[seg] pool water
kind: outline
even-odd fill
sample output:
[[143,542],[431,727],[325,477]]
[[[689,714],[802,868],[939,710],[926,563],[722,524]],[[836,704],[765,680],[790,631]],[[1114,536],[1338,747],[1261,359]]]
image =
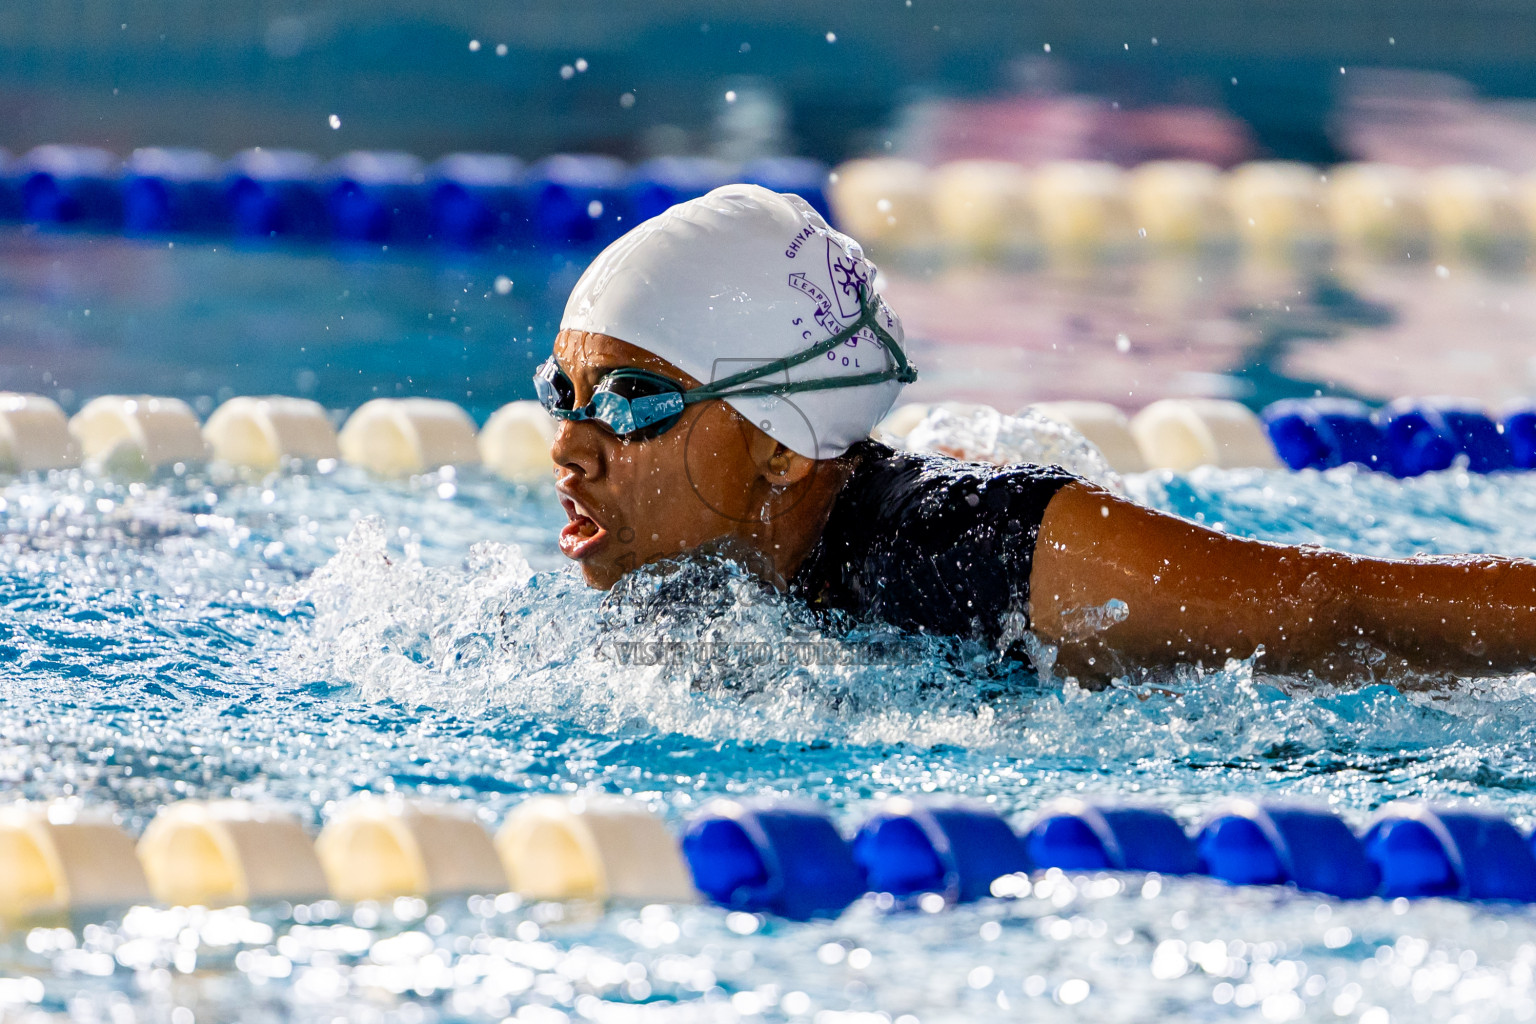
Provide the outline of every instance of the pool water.
[[[711,796],[778,795],[822,804],[847,832],[884,796],[935,794],[987,801],[1019,825],[1045,800],[1066,794],[1147,800],[1191,824],[1220,798],[1239,794],[1329,803],[1356,825],[1392,799],[1466,800],[1536,825],[1536,677],[1464,681],[1448,691],[1419,692],[1390,677],[1348,691],[1263,676],[1241,661],[1090,693],[967,646],[870,627],[823,629],[725,563],[636,575],[609,595],[588,591],[558,555],[554,537],[564,518],[549,487],[518,487],[467,469],[390,482],[344,468],[254,477],[212,467],[132,483],[73,470],[0,485],[0,777],[7,795],[112,806],[135,834],[172,799],[229,796],[282,803],[315,828],[337,803],[365,789],[471,803],[489,828],[529,794],[604,791],[633,795],[678,829]],[[890,909],[869,898],[835,921],[798,924],[702,907],[600,907],[526,904],[509,897],[199,910],[138,908],[116,918],[0,934],[0,1019],[110,1021],[788,1021],[1181,1020],[1516,1021],[1536,1017],[1536,910],[1435,901],[1343,902],[1283,889],[1230,888],[1211,880],[1045,874],[1010,898],[951,908]],[[378,307],[375,328],[387,341],[424,294],[500,340],[466,340],[417,326],[412,347],[370,364],[363,331],[306,365],[278,330],[269,350],[242,346],[238,370],[147,326],[162,313],[207,343],[270,317],[312,330],[320,304],[288,265],[236,296],[178,291],[154,314],[124,277],[111,331],[62,317],[48,295],[106,288],[67,241],[62,265],[18,287],[12,264],[3,307],[57,327],[60,351],[107,349],[134,386],[216,397],[214,383],[247,391],[300,365],[332,406],[366,394],[341,368],[378,382],[390,360],[523,360],[524,330],[548,328],[550,301],[484,286],[494,266],[350,263],[287,255],[202,253],[169,275],[182,283],[238,265],[298,261],[330,289],[351,275]],[[1234,533],[1384,555],[1473,550],[1536,556],[1536,476],[1444,473],[1402,482],[1346,469],[1320,474],[1217,470],[1129,477],[1133,497]],[[739,642],[734,654],[658,665],[625,663],[618,645],[648,640]],[[824,640],[820,662],[766,665],[745,644]],[[465,385],[498,399],[518,394],[498,364]],[[878,666],[836,656],[875,642],[897,654]],[[59,387],[94,387],[88,350]],[[117,343],[132,324],[161,349]],[[36,365],[69,365],[42,351]]]
[[[1169,396],[1235,397],[1256,407],[1279,398],[1338,393],[1377,402],[1414,394],[1450,394],[1491,403],[1536,395],[1536,281],[1527,265],[1436,264],[1419,258],[1375,264],[1316,254],[1282,262],[1240,259],[1226,251],[1088,266],[1015,266],[938,262],[879,253],[891,302],[904,316],[910,354],[922,372],[906,400],[986,402],[1010,413],[1029,400],[1102,399],[1130,411]],[[530,375],[548,351],[569,291],[594,251],[526,250],[454,254],[385,247],[262,247],[219,241],[134,239],[0,227],[0,388],[47,394],[71,412],[96,394],[145,392],[183,398],[203,414],[234,394],[291,394],[315,399],[341,416],[374,396],[425,395],[458,401],[480,422],[505,401],[533,397]]]

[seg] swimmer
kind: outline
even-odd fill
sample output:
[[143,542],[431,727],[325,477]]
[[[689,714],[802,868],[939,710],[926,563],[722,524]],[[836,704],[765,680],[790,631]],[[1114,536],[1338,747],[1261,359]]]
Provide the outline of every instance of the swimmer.
[[902,324],[879,293],[876,269],[853,240],[833,229],[802,199],[736,184],[675,207],[635,228],[596,257],[570,296],[552,354],[535,375],[541,401],[558,422],[552,452],[560,501],[569,518],[558,543],[592,587],[608,588],[639,567],[704,548],[728,546],[770,584],[809,603],[913,630],[968,637],[1019,652],[1024,629],[1058,648],[1057,671],[1093,685],[1131,673],[1252,657],[1265,673],[1336,680],[1383,678],[1432,681],[1536,668],[1536,561],[1484,556],[1383,560],[1233,537],[1129,502],[1056,467],[1021,465],[999,468],[893,449],[868,436],[916,372],[904,356]]

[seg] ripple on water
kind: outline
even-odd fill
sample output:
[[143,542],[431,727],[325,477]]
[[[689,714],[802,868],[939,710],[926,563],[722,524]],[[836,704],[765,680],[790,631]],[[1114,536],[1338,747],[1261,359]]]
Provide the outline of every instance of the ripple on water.
[[[1018,818],[1051,795],[1091,792],[1155,800],[1191,822],[1222,795],[1279,795],[1331,802],[1355,821],[1391,798],[1460,798],[1501,809],[1527,825],[1536,814],[1528,738],[1536,722],[1532,677],[1470,681],[1448,693],[1405,692],[1385,683],[1345,692],[1265,678],[1243,661],[1088,693],[961,643],[815,619],[719,558],[635,576],[608,595],[587,590],[553,547],[562,515],[548,490],[521,490],[469,473],[389,485],[344,472],[261,478],[183,475],[130,484],[64,472],[0,489],[0,778],[15,795],[116,803],[132,830],[172,798],[229,795],[280,800],[314,824],[334,802],[364,789],[476,800],[491,821],[529,793],[593,788],[637,794],[675,822],[712,794],[769,793],[819,799],[849,827],[878,796],[936,791],[985,799]],[[1529,913],[1435,903],[1343,905],[1297,895],[1167,879],[1155,894],[1111,880],[1056,880],[1006,901],[932,915],[857,908],[835,924],[791,925],[696,909],[587,913],[487,901],[426,906],[138,912],[105,927],[12,933],[0,1005],[107,1019],[193,1008],[197,1019],[539,1019],[795,1019],[878,1010],[924,1019],[1251,1017],[1256,1019],[1485,1020],[1529,1018],[1536,942]],[[1536,555],[1536,481],[1451,472],[1404,483],[1346,470],[1303,474],[1220,472],[1130,477],[1125,486],[1143,500],[1234,532],[1395,555],[1465,549]]]

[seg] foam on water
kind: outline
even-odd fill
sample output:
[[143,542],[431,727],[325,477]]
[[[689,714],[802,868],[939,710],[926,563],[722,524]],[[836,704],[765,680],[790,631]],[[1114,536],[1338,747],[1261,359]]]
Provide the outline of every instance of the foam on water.
[[[1470,680],[1450,691],[1417,693],[1383,683],[1345,691],[1260,675],[1242,661],[1091,692],[1032,671],[978,647],[845,622],[819,623],[720,556],[634,575],[607,595],[587,590],[554,549],[562,516],[552,495],[462,473],[387,485],[344,471],[265,478],[190,474],[134,484],[64,472],[1,488],[0,779],[13,794],[119,805],[133,831],[173,798],[231,795],[280,800],[312,822],[360,788],[474,800],[489,825],[528,793],[595,789],[636,794],[677,823],[712,794],[770,793],[821,800],[848,828],[882,795],[939,792],[989,800],[1018,821],[1050,796],[1086,793],[1154,800],[1191,823],[1218,798],[1242,793],[1330,801],[1355,822],[1392,798],[1461,798],[1536,820],[1536,678]],[[202,1019],[795,1019],[878,1011],[928,1020],[1227,1017],[1372,1021],[1525,1019],[1536,1011],[1536,920],[1529,911],[1442,904],[1347,906],[1283,891],[1229,890],[1207,881],[1046,880],[1006,901],[936,914],[887,914],[871,902],[832,924],[792,925],[698,909],[584,911],[487,901],[350,909],[327,905],[242,911],[147,911],[73,932],[34,928],[0,941],[0,1013],[162,1018],[182,1004]],[[1216,471],[1128,478],[1133,496],[1235,533],[1394,555],[1472,550],[1536,555],[1536,479],[1447,473],[1403,483],[1346,470],[1304,474]]]
[[904,439],[903,444],[910,450],[943,452],[963,459],[1003,465],[1018,463],[1051,464],[1061,466],[1116,493],[1123,492],[1122,481],[1096,446],[1077,431],[1030,408],[1010,416],[986,405],[953,407],[941,405],[931,410]]

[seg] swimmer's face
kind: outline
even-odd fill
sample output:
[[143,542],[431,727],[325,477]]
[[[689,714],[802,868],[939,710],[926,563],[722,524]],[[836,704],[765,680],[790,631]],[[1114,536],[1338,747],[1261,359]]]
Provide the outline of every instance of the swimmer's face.
[[[763,509],[773,469],[782,469],[783,449],[722,401],[708,401],[688,406],[678,423],[656,438],[626,442],[595,422],[560,421],[551,451],[561,503],[570,520],[558,539],[563,553],[579,563],[588,585],[606,590],[631,569],[723,538],[736,537],[755,545],[761,542]],[[555,358],[573,383],[578,407],[590,401],[595,386],[608,371],[624,367],[646,368],[692,388],[701,383],[666,361],[623,341],[604,335],[568,330],[560,333],[554,347]]]

